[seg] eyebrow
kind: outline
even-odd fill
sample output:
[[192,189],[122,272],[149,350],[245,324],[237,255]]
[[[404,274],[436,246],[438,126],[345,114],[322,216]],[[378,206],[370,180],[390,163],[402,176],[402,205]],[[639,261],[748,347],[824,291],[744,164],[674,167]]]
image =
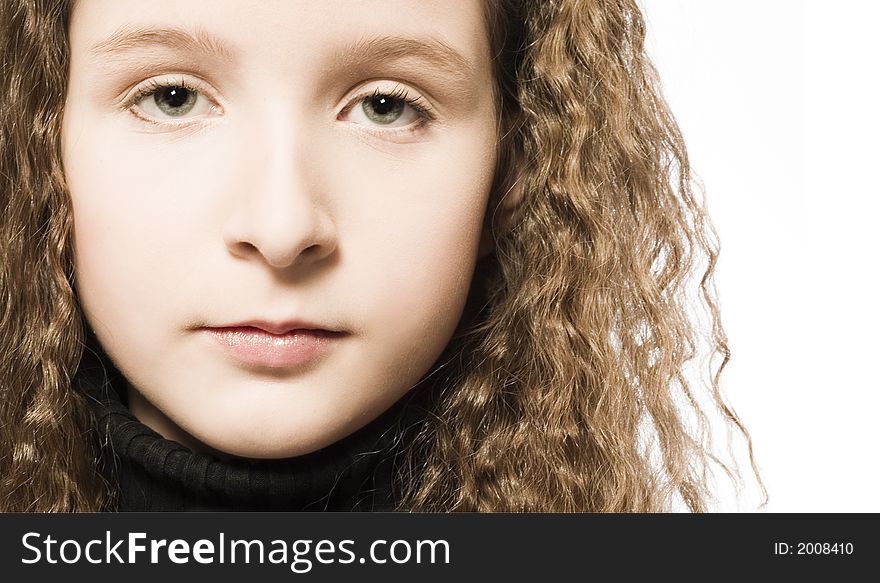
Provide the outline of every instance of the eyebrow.
[[111,56],[119,54],[152,47],[163,46],[182,53],[191,53],[196,52],[208,55],[215,55],[227,60],[234,60],[235,52],[231,45],[200,28],[195,28],[191,30],[173,27],[145,27],[125,26],[114,32],[111,36],[91,47],[90,53],[95,56]]
[[434,38],[422,39],[393,36],[368,37],[348,46],[337,53],[336,58],[343,68],[355,67],[359,62],[372,60],[389,61],[419,60],[464,83],[474,75],[474,67],[466,58],[448,44]]

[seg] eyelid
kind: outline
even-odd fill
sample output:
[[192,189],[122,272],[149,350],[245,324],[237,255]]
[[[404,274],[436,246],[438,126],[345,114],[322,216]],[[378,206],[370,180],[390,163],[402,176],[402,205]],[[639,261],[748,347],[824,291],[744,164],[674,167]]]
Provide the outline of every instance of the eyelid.
[[200,116],[193,118],[186,118],[176,121],[169,118],[158,119],[146,114],[136,106],[144,98],[154,93],[157,89],[169,86],[179,86],[195,92],[200,96],[211,101],[210,111],[217,113],[222,113],[223,109],[218,100],[211,95],[216,92],[208,88],[207,84],[195,76],[169,73],[161,76],[152,77],[140,83],[125,96],[121,103],[121,108],[130,112],[141,120],[154,125],[167,127],[172,126],[179,127],[196,125],[205,123],[205,116]]
[[370,85],[364,85],[350,98],[337,116],[337,118],[347,114],[369,97],[379,95],[385,95],[395,97],[404,101],[406,105],[414,109],[419,118],[418,122],[402,127],[381,129],[381,125],[369,125],[352,122],[352,125],[358,126],[363,129],[357,130],[381,137],[390,137],[411,135],[428,126],[437,120],[436,108],[419,92],[398,81],[385,80],[386,83],[393,84],[393,88],[374,82]]

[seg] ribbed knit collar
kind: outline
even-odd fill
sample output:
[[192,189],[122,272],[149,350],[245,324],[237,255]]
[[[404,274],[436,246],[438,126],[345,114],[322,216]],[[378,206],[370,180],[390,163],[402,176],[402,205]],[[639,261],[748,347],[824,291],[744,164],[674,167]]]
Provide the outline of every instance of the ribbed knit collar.
[[87,396],[95,416],[100,463],[104,476],[116,491],[109,509],[129,511],[202,510],[392,510],[394,506],[393,478],[395,455],[400,445],[408,440],[400,432],[401,427],[414,428],[413,407],[405,408],[403,400],[355,433],[312,454],[279,460],[258,460],[243,458],[220,459],[210,454],[193,452],[177,442],[166,439],[142,423],[132,414],[123,401],[125,380],[106,356],[100,357],[88,348],[73,385]]

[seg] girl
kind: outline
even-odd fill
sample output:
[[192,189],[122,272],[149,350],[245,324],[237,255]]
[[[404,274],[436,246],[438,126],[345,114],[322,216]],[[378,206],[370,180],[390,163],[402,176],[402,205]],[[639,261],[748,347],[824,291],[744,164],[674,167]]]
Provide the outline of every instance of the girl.
[[[644,25],[635,2],[606,0],[387,2],[378,7],[355,2],[193,3],[92,0],[1,0],[2,76],[0,131],[3,257],[1,507],[8,510],[325,509],[511,511],[644,511],[709,508],[712,462],[738,480],[739,471],[714,456],[706,412],[716,411],[750,443],[748,434],[719,393],[718,376],[729,356],[710,282],[717,252],[705,213],[693,194],[685,149],[643,51]],[[684,369],[703,349],[699,323],[689,307],[699,300],[710,317],[708,352],[720,356],[704,396]]]

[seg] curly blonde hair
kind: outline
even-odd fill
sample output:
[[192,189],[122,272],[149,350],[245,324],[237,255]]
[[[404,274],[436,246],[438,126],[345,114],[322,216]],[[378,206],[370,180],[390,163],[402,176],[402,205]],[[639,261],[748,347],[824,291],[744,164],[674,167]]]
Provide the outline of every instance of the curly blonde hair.
[[72,290],[71,207],[65,188],[60,145],[60,128],[67,83],[67,1],[42,1],[32,2],[0,2],[0,199],[5,210],[0,221],[0,294],[0,359],[0,510],[37,511],[97,510],[104,500],[104,486],[96,471],[96,454],[88,432],[93,420],[83,397],[69,388],[81,357],[84,334],[82,316]]
[[[486,25],[493,52],[500,137],[493,202],[486,219],[495,234],[495,252],[479,261],[466,315],[423,390],[430,391],[431,415],[419,427],[399,471],[400,509],[434,511],[670,511],[679,499],[692,511],[705,511],[713,498],[710,467],[715,463],[738,485],[743,480],[735,459],[728,464],[714,454],[707,406],[747,442],[751,468],[766,498],[748,433],[720,393],[719,376],[730,356],[711,282],[719,247],[701,201],[697,199],[682,137],[660,93],[656,74],[644,51],[644,21],[635,0],[486,0]],[[0,310],[0,509],[27,511],[88,511],[103,508],[109,489],[97,472],[92,418],[82,396],[70,389],[82,357],[85,323],[72,286],[72,215],[60,157],[60,129],[67,84],[69,0],[0,0],[0,194],[5,210],[0,221]],[[705,344],[715,358],[707,379],[691,380],[685,372]],[[710,318],[706,327],[691,310],[697,303]]]

